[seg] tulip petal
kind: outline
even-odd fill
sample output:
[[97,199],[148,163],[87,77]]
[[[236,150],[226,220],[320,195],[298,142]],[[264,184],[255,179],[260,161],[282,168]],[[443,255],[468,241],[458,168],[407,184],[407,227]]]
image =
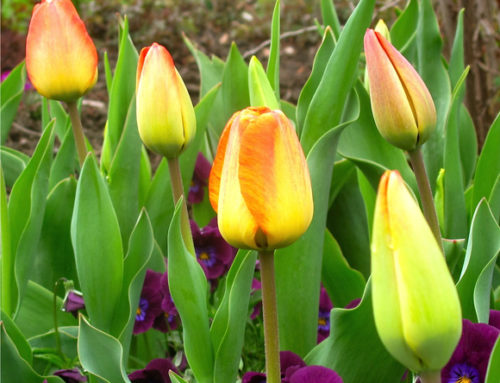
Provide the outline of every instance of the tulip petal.
[[404,149],[410,150],[416,147],[418,136],[417,122],[413,113],[412,106],[409,102],[405,89],[402,84],[398,73],[389,59],[386,52],[381,46],[375,31],[368,29],[365,35],[364,44],[367,64],[367,68],[370,86],[370,96],[374,119],[381,134],[384,138],[394,145]]
[[97,79],[97,53],[94,45],[84,25],[71,1],[67,0],[45,0],[35,6],[33,12],[29,27],[26,44],[26,61],[27,69],[30,80],[39,93],[48,98],[66,101],[74,101],[88,91],[95,83]]
[[285,246],[293,242],[305,232],[312,218],[313,206],[309,172],[300,144],[293,126],[281,111],[269,111],[252,120],[242,134],[239,161],[239,183],[244,200],[259,228],[265,235],[267,243],[257,244],[265,248],[275,248]]

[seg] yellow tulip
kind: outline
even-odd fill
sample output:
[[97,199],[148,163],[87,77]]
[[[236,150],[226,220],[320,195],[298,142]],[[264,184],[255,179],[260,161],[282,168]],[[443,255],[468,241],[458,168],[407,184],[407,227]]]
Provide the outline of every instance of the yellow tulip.
[[42,0],[39,4],[35,5],[29,27],[26,44],[26,66],[28,75],[32,84],[39,93],[47,98],[70,102],[77,100],[93,87],[97,80],[97,67],[98,59],[96,49],[87,31],[83,22],[79,17],[75,8],[70,0]]
[[438,244],[419,208],[397,171],[386,171],[380,181],[376,202],[371,249],[372,287],[373,310],[376,327],[382,342],[393,357],[415,372],[429,371],[438,371],[448,362],[459,340],[461,333],[461,308],[456,288]]
[[313,216],[313,202],[309,172],[303,152],[292,124],[282,112],[264,107],[250,107],[234,114],[227,124],[221,136],[216,155],[209,179],[209,195],[211,204],[218,215],[218,223],[220,231],[225,240],[235,247],[268,251],[289,245],[296,240],[307,230]]
[[368,29],[364,38],[364,47],[366,58],[366,68],[368,75],[372,112],[378,129],[382,136],[390,143],[404,150],[414,150],[427,140],[435,128],[436,122],[436,110],[431,96],[423,80],[412,66],[379,32]]
[[168,158],[178,157],[194,137],[196,129],[196,122],[194,110],[189,94],[181,77],[175,68],[173,60],[166,48],[154,42],[150,47],[143,48],[140,54],[137,71],[136,93],[137,122],[141,139],[148,148]]

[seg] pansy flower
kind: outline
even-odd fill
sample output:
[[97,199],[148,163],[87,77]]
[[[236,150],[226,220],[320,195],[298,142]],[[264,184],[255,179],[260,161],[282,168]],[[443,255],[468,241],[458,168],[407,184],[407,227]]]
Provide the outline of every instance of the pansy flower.
[[162,298],[160,290],[161,286],[160,282],[162,274],[151,270],[147,270],[138,306],[137,308],[135,322],[133,332],[135,334],[143,333],[151,328],[155,320],[161,313],[161,302]]
[[205,187],[207,187],[211,168],[211,164],[204,156],[200,151],[197,157],[194,171],[187,199],[189,204],[196,204],[202,202],[204,197],[205,191]]
[[489,359],[494,345],[500,333],[500,330],[493,326],[482,323],[473,323],[464,318],[462,334],[459,342],[450,360],[441,372],[441,378],[443,383],[484,383]]
[[214,280],[223,275],[228,269],[235,255],[235,249],[227,243],[222,237],[219,231],[215,217],[208,225],[201,229],[198,226],[195,222],[191,220],[191,228],[197,259],[204,271],[207,279]]
[[[73,383],[86,382],[88,381],[87,377],[83,376],[80,371],[79,369],[75,368],[71,369],[65,369],[54,371],[52,375],[60,377],[65,383]],[[46,378],[43,382],[43,383],[47,383],[47,382]]]
[[320,294],[320,298],[318,320],[318,327],[317,342],[319,343],[329,336],[330,328],[330,312],[333,306],[326,290],[324,287],[321,287]]
[[128,375],[129,378],[132,383],[171,383],[169,376],[169,371],[171,370],[178,374],[177,369],[170,359],[163,358],[159,358],[153,360],[143,369],[135,371]]
[[78,314],[78,310],[81,310],[85,308],[85,306],[83,296],[81,293],[74,290],[70,290],[67,294],[64,300],[63,305],[63,311],[71,313],[75,318],[76,318]]
[[490,310],[489,321],[489,325],[493,326],[500,330],[500,311],[498,310]]
[[162,298],[161,303],[161,307],[162,313],[158,316],[156,318],[154,322],[153,327],[159,331],[166,332],[177,329],[179,326],[179,315],[174,303],[170,294],[168,282],[168,272],[165,272],[161,277],[160,281],[161,295]]

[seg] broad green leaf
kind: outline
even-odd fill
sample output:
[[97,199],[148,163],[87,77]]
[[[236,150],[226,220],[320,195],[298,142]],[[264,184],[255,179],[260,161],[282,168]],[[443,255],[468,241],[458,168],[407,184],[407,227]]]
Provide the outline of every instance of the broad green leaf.
[[[325,30],[321,44],[315,56],[311,73],[307,81],[301,91],[299,96],[297,108],[297,127],[298,135],[300,136],[309,106],[319,84],[323,76],[327,64],[335,46],[335,38],[331,28],[327,27]],[[331,3],[330,0],[325,1]]]
[[[77,345],[78,327],[76,326],[70,326],[58,327],[62,351],[67,358],[74,359],[77,357]],[[40,350],[57,350],[57,344],[54,329],[37,336],[28,339],[30,345],[34,352],[38,352]]]
[[[0,374],[0,381],[5,382],[41,383],[45,378],[42,376],[38,375],[27,361],[23,359],[10,336],[6,331],[4,322],[0,322],[1,333],[0,335],[2,355],[2,366]],[[63,380],[57,377],[45,377],[48,383],[64,383]]]
[[99,172],[94,155],[90,154],[85,161],[77,187],[72,219],[71,224],[71,236],[75,257],[77,271],[82,292],[85,298],[85,305],[91,321],[93,325],[105,331],[111,328],[115,308],[120,295],[123,279],[123,251],[119,225],[106,184]]
[[463,317],[475,322],[477,321],[481,322],[488,323],[491,286],[491,280],[495,263],[500,251],[500,227],[493,216],[485,199],[483,199],[478,205],[473,218],[469,235],[466,255],[459,282],[457,284],[457,288],[461,302]]
[[406,368],[393,359],[382,344],[376,331],[373,314],[370,283],[368,282],[362,301],[356,308],[348,310],[334,308],[330,315],[330,336],[317,346],[306,356],[305,360],[308,365],[322,365],[336,371],[342,378],[344,383],[377,383],[400,382]]
[[303,356],[316,345],[318,310],[325,223],[329,200],[329,194],[336,149],[339,135],[348,123],[333,128],[321,138],[311,150],[307,158],[307,162],[311,178],[314,203],[314,213],[312,221],[306,233],[293,244],[285,248],[276,250],[276,278],[280,347],[284,350],[289,350]]
[[498,223],[499,220],[500,222],[500,174],[499,174],[493,187],[489,199],[488,199],[490,207],[494,216]]
[[335,199],[346,182],[349,180],[356,168],[352,162],[345,159],[340,160],[336,161],[333,168],[333,172],[335,175],[332,179],[330,190],[328,209],[330,209]]
[[207,304],[206,298],[208,286],[204,272],[194,256],[187,250],[182,239],[180,220],[180,213],[183,200],[178,203],[169,228],[168,239],[169,254],[168,259],[168,279],[171,296],[179,313],[183,326],[184,349],[189,364],[198,382],[203,383],[213,382],[213,373],[214,353],[209,331]]
[[359,271],[351,268],[343,255],[338,243],[329,231],[325,231],[324,247],[323,252],[322,275],[322,280],[323,284],[326,289],[334,307],[345,307],[348,303],[357,298],[361,298],[365,285],[365,279]]
[[414,40],[417,28],[419,7],[418,0],[410,0],[405,9],[400,15],[394,23],[390,31],[391,42],[398,50],[402,51]]
[[361,0],[347,22],[325,68],[323,76],[315,92],[307,111],[300,137],[305,153],[309,152],[317,140],[326,132],[340,123],[345,101],[350,91],[357,73],[357,65],[362,48],[365,31],[371,21],[375,0]]
[[[52,157],[52,151],[54,139],[54,124],[52,121],[44,132],[31,159],[23,172],[19,177],[13,187],[10,196],[8,208],[11,242],[11,252],[15,257],[13,266],[17,289],[17,304],[18,308],[31,272],[33,268],[33,256],[36,251],[42,227],[42,223],[48,189],[48,180]],[[14,283],[12,285],[12,294],[15,290]]]
[[439,169],[443,167],[445,131],[445,122],[450,104],[451,96],[451,87],[448,75],[441,58],[442,42],[437,19],[432,6],[431,0],[421,0],[420,5],[417,32],[418,62],[418,72],[427,86],[431,94],[434,101],[437,113],[437,119],[436,130],[422,147],[427,171],[432,190],[434,188]]
[[72,129],[68,129],[54,160],[51,170],[49,180],[49,187],[52,189],[57,183],[66,178],[75,174],[77,169],[79,169],[79,164],[76,152],[76,148]]
[[0,248],[1,252],[0,277],[1,277],[0,284],[1,289],[0,296],[0,309],[5,312],[11,315],[13,311],[12,303],[13,297],[13,292],[11,291],[13,284],[13,268],[14,258],[11,249],[10,229],[7,205],[7,194],[4,176],[2,167],[0,165]]
[[257,256],[257,252],[245,250],[240,250],[235,258],[226,278],[226,283],[224,295],[221,303],[215,315],[210,331],[210,333],[215,354],[215,358],[213,382],[234,382],[237,376],[243,344],[247,319],[251,287]]
[[4,81],[3,80],[0,86],[0,111],[1,119],[0,124],[1,128],[0,143],[3,145],[6,141],[12,124],[16,116],[18,108],[24,92],[26,77],[25,63],[23,61],[15,67]]
[[269,57],[266,70],[269,83],[274,90],[275,94],[275,99],[280,100],[280,82],[279,84],[280,76],[280,7],[280,0],[276,0],[276,1],[272,17],[271,30],[271,37],[270,50]]
[[497,177],[500,172],[500,157],[497,149],[500,147],[500,112],[490,127],[477,163],[476,174],[475,172],[472,202],[472,207],[475,208],[481,199],[485,197],[488,198],[491,194],[491,192]]
[[[19,328],[27,339],[47,332],[54,328],[54,297],[53,292],[39,285],[32,281],[28,281],[24,298],[17,314],[13,319]],[[71,326],[76,324],[75,318],[70,314],[62,311],[62,299],[56,298],[56,304],[57,320],[59,326]]]
[[453,239],[449,240],[447,239],[443,239],[442,243],[447,264],[452,275],[454,281],[458,281],[460,274],[465,255],[465,239],[458,239],[460,240]]
[[444,166],[445,170],[444,177],[444,219],[443,236],[446,238],[464,238],[467,234],[467,215],[464,194],[463,176],[461,164],[460,155],[458,132],[460,109],[463,100],[465,79],[468,72],[468,68],[466,68],[462,75],[457,81],[456,86],[453,92],[451,104],[445,123],[446,129],[444,160]]
[[187,381],[181,378],[181,377],[171,370],[169,372],[169,376],[172,381],[172,383],[188,383]]
[[357,169],[357,179],[359,187],[359,190],[362,196],[364,202],[366,215],[367,216],[368,232],[371,240],[372,229],[376,198],[376,190],[369,181],[363,174],[360,169]]
[[461,9],[458,15],[457,24],[451,54],[448,70],[452,88],[455,88],[465,68],[464,57],[464,24],[463,26],[464,9]]
[[464,180],[464,184],[467,188],[470,185],[473,178],[476,165],[478,149],[477,138],[475,128],[471,117],[465,105],[461,105],[459,118],[460,122],[458,126],[459,132],[460,157],[462,164],[462,169]]
[[275,94],[262,65],[259,61],[256,56],[253,56],[250,61],[248,72],[248,76],[250,99],[250,105],[255,107],[262,106],[266,106],[273,110],[275,109],[279,109],[280,105],[276,98]]
[[9,188],[13,188],[12,187],[19,176],[22,173],[30,159],[27,155],[14,149],[8,147],[2,146],[0,149],[0,162],[5,179],[6,184]]
[[339,21],[333,1],[329,0],[321,0],[320,4],[321,8],[321,13],[324,26],[329,27],[332,31],[336,39],[339,37],[341,30],[340,21]]
[[122,355],[123,351],[120,343],[117,339],[93,326],[80,314],[78,341],[78,353],[80,362],[85,370],[109,383],[120,382],[130,382],[126,373],[122,360]]
[[74,280],[78,289],[75,261],[71,242],[70,229],[72,213],[76,190],[76,182],[74,178],[66,178],[55,186],[48,195],[47,199],[40,240],[33,262],[33,271],[31,275],[32,280],[50,290],[52,290],[56,281],[63,277],[69,280]]
[[1,320],[5,326],[5,330],[15,345],[19,353],[20,357],[26,361],[30,364],[32,364],[33,358],[33,354],[30,346],[28,342],[20,330],[11,318],[2,310],[1,313]]
[[50,118],[56,120],[55,127],[55,131],[58,138],[62,141],[66,135],[68,131],[73,130],[69,127],[71,126],[71,121],[69,116],[60,102],[55,100],[48,100],[48,109]]
[[491,353],[486,376],[485,383],[495,383],[500,381],[500,336],[496,342]]
[[111,90],[113,77],[108,55],[107,50],[106,52],[105,50],[103,59],[104,63],[105,74],[105,78],[107,93],[109,94]]

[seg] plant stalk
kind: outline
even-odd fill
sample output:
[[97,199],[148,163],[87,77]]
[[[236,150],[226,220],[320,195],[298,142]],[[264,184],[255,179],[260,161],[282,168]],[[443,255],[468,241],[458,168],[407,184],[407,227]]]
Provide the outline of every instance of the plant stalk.
[[261,268],[262,296],[264,324],[265,356],[266,362],[266,374],[268,383],[281,383],[281,378],[279,348],[278,320],[277,315],[276,290],[274,266],[274,251],[260,251],[259,256]]
[[426,371],[428,372],[423,372],[419,375],[421,382],[422,383],[441,383],[441,371]]
[[[167,159],[168,163],[171,181],[174,205],[178,202],[180,198],[184,196],[184,191],[181,173],[178,158],[171,158]],[[184,242],[186,247],[190,252],[194,256],[196,256],[192,236],[189,219],[187,208],[186,199],[184,198],[183,199],[181,211],[181,230]]]
[[53,295],[53,310],[54,332],[56,344],[56,347],[57,351],[64,361],[66,361],[65,355],[64,354],[62,350],[60,335],[58,327],[58,321],[57,316],[58,312],[57,307],[57,288],[61,279],[59,279],[55,282],[54,286]]
[[417,182],[421,200],[424,215],[434,235],[443,254],[442,239],[438,220],[431,189],[425,166],[420,148],[408,152],[413,169]]
[[78,155],[80,167],[82,167],[86,157],[87,153],[87,149],[83,129],[76,102],[75,101],[67,103],[74,137]]

